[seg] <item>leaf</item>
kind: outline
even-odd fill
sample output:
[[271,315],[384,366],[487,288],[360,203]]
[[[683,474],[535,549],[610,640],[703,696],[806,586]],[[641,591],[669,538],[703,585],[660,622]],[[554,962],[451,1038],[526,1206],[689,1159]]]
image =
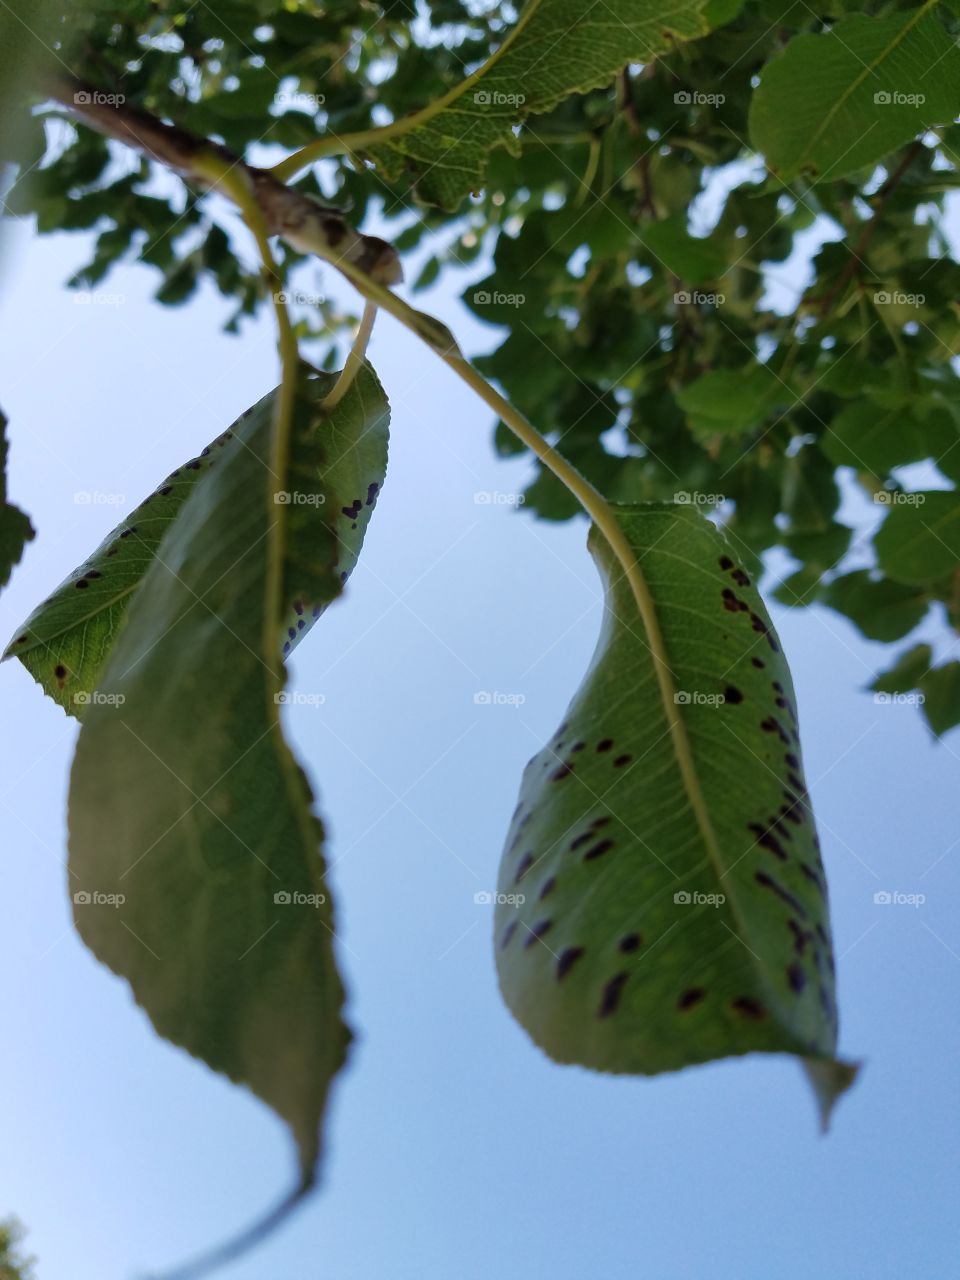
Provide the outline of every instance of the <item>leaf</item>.
[[891,668],[879,674],[868,688],[872,691],[892,694],[908,692],[917,687],[920,680],[929,669],[933,651],[929,644],[920,643],[901,654]]
[[883,17],[854,14],[841,18],[827,33],[797,35],[763,70],[749,110],[749,128],[752,144],[765,156],[769,168],[786,182],[802,172],[816,179],[837,180],[877,162],[924,131],[952,121],[960,109],[960,54],[933,10],[932,2],[917,8]]
[[924,696],[923,707],[924,715],[934,735],[940,737],[960,723],[960,661],[951,661],[940,667],[929,670],[919,679],[918,686]]
[[886,642],[894,641],[906,635],[920,623],[928,609],[928,599],[916,588],[885,578],[874,578],[870,570],[862,569],[840,576],[827,585],[820,594],[820,601],[850,619],[868,639]]
[[891,578],[904,583],[922,585],[934,582],[954,572],[960,562],[960,500],[955,492],[933,491],[906,494],[881,492],[877,497],[883,496],[892,506],[875,538],[875,547],[880,568]]
[[[319,1155],[319,1132],[329,1085],[343,1060],[349,1036],[340,1016],[343,994],[333,955],[334,921],[320,853],[323,829],[311,810],[311,790],[283,736],[279,720],[284,674],[279,645],[286,611],[326,603],[340,591],[336,529],[323,513],[345,497],[327,486],[328,440],[317,422],[316,400],[329,378],[301,387],[288,462],[280,465],[271,453],[273,407],[269,396],[235,425],[236,443],[186,498],[131,602],[81,727],[69,790],[70,866],[78,931],[96,956],[127,981],[159,1033],[236,1082],[245,1084],[289,1124],[298,1145],[303,1188],[310,1184]],[[356,443],[366,431],[383,432],[388,407],[373,372],[366,367],[328,421]],[[279,491],[302,494],[302,504],[273,502]]]
[[[163,539],[190,496],[214,465],[231,465],[232,455],[241,448],[234,436],[245,415],[194,458],[170,474],[30,616],[19,629],[2,657],[17,656],[49,695],[70,714],[82,719],[132,600]],[[368,417],[362,401],[349,400],[336,417],[317,423],[326,444],[325,487],[342,496],[342,503],[332,511],[340,543],[338,570],[343,581],[353,571],[387,467],[387,416]],[[284,653],[289,653],[316,620],[311,614],[287,618]],[[247,412],[268,416],[274,411],[275,390]],[[316,382],[311,392],[318,400],[334,380],[330,374]]]
[[938,408],[922,418],[907,410],[896,408],[884,410],[867,401],[859,401],[844,408],[831,422],[821,441],[823,452],[837,465],[846,465],[883,477],[894,468],[927,458],[936,458],[948,452],[960,439],[956,424],[948,411]]
[[641,247],[649,251],[655,265],[661,265],[685,283],[695,285],[714,279],[723,274],[728,264],[727,255],[721,247],[712,241],[691,236],[686,227],[687,215],[683,214],[654,223],[644,228],[641,237]]
[[629,62],[648,62],[680,41],[697,38],[708,30],[703,11],[707,0],[682,0],[668,7],[651,0],[609,0],[601,6],[585,6],[577,0],[528,0],[520,18],[504,42],[483,66],[430,107],[371,134],[364,153],[390,182],[410,174],[422,201],[453,211],[468,193],[482,188],[490,149],[500,146],[519,154],[514,127],[527,116],[548,111],[569,95],[605,86]]
[[19,508],[7,502],[6,471],[8,448],[6,433],[7,419],[0,409],[0,587],[5,586],[9,580],[13,569],[19,563],[26,542],[32,540],[35,535],[29,518]]
[[766,365],[751,364],[738,369],[723,368],[710,371],[680,389],[676,396],[677,403],[688,413],[691,428],[697,435],[706,437],[715,434],[743,435],[763,423],[777,399],[791,401],[797,398]]
[[614,1073],[651,1074],[749,1051],[788,1052],[819,1065],[817,1087],[824,1112],[853,1078],[854,1068],[834,1060],[837,1026],[825,879],[803,775],[790,674],[763,603],[720,531],[692,508],[655,504],[615,509],[617,522],[637,558],[650,599],[641,606],[603,537],[592,530],[589,544],[605,583],[607,609],[592,665],[554,737],[527,766],[500,873],[496,926],[497,963],[506,1002],[533,1039],[555,1059]]

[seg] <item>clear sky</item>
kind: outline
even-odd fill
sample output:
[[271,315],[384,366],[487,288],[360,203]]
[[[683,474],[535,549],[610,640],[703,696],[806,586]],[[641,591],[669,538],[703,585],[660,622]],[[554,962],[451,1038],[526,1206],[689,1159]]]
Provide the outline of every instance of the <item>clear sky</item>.
[[[842,1052],[866,1064],[823,1139],[799,1067],[783,1057],[737,1059],[654,1079],[613,1079],[551,1064],[529,1041],[498,999],[491,945],[491,910],[473,897],[492,888],[523,765],[559,723],[592,651],[601,616],[598,582],[585,549],[585,523],[551,526],[476,494],[517,492],[528,467],[494,459],[488,411],[389,318],[381,318],[370,353],[394,405],[391,470],[348,592],[295,654],[292,689],[324,694],[323,705],[289,707],[288,725],[317,789],[328,824],[355,1051],[333,1097],[323,1190],[285,1231],[225,1274],[235,1280],[708,1280],[896,1280],[958,1276],[958,1105],[958,735],[935,746],[914,707],[878,704],[860,690],[884,655],[835,614],[773,609],[798,690],[805,757],[830,880],[838,958]],[[90,957],[72,931],[64,869],[66,781],[77,729],[15,662],[1,667],[0,850],[0,990],[2,997],[0,1212],[14,1211],[27,1225],[41,1280],[122,1280],[176,1262],[242,1227],[288,1187],[293,1157],[284,1129],[262,1105],[157,1038],[123,985]],[[274,337],[266,320],[233,339],[220,333],[226,304],[211,294],[178,311],[149,303],[154,277],[141,267],[115,273],[100,290],[122,298],[81,305],[60,287],[82,250],[67,236],[34,243],[19,228],[7,237],[1,295],[0,400],[12,423],[11,496],[32,513],[40,534],[0,600],[1,638],[153,487],[275,383]],[[472,352],[494,340],[446,291],[429,300]],[[925,895],[922,906],[874,904],[882,890]],[[523,705],[476,705],[479,690],[522,694]]]

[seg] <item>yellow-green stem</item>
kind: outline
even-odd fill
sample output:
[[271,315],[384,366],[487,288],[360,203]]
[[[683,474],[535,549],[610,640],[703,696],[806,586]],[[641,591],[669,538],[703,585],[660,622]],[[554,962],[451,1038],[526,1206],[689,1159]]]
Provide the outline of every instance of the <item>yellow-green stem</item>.
[[338,405],[352,384],[362,366],[377,313],[377,304],[368,298],[365,302],[363,314],[352,345],[342,370],[334,386],[322,402],[321,406],[324,411],[330,412]]

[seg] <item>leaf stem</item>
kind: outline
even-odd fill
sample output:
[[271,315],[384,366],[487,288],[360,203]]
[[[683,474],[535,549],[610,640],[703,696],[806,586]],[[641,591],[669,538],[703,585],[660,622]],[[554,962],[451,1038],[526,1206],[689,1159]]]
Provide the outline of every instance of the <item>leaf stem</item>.
[[[269,525],[264,620],[263,652],[265,656],[279,653],[277,637],[282,611],[285,505],[275,503],[275,495],[288,471],[291,438],[299,370],[299,351],[295,333],[280,286],[280,277],[270,246],[265,221],[251,181],[245,170],[233,166],[215,154],[196,157],[193,169],[208,176],[234,200],[257,244],[265,278],[271,289],[271,297],[277,323],[281,376],[271,436],[271,449],[268,470],[268,509],[275,513]],[[270,689],[270,714],[279,721],[279,713]]]
[[368,298],[365,302],[363,314],[352,345],[342,370],[332,389],[319,405],[323,411],[330,412],[338,405],[351,386],[363,364],[378,309],[377,304]]

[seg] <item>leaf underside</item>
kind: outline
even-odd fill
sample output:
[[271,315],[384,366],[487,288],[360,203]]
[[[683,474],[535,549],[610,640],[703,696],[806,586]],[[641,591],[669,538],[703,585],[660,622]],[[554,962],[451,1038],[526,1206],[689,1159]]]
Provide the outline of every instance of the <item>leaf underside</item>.
[[[234,438],[246,414],[194,458],[174,471],[132,512],[108,534],[101,544],[20,626],[2,657],[17,656],[49,695],[70,714],[82,719],[137,589],[157,556],[162,540],[198,485],[214,467],[231,466],[233,454],[244,446]],[[340,414],[323,422],[326,455],[324,473],[326,487],[341,499],[326,515],[335,522],[339,545],[337,571],[342,582],[353,570],[386,471],[387,451],[386,417],[365,419],[363,401],[350,401]],[[287,655],[313,625],[323,608],[321,603],[306,611],[292,612],[285,622],[282,650]],[[323,374],[311,382],[308,395],[316,403],[335,380],[335,374]],[[277,392],[271,392],[247,413],[270,416],[274,409]],[[297,495],[278,487],[278,496],[290,496],[292,506]]]
[[[649,586],[674,691],[668,702],[656,679],[653,654],[658,642],[645,632],[632,590],[604,540],[594,528],[589,542],[606,587],[605,622],[591,666],[557,733],[527,767],[501,866],[494,935],[500,980],[508,1006],[537,1043],[556,1059],[608,1072],[650,1074],[751,1051],[790,1052],[807,1062],[824,1111],[852,1078],[853,1068],[835,1061],[837,1014],[825,878],[802,768],[790,672],[762,600],[722,534],[693,508],[653,504],[614,509]],[[671,732],[669,715],[679,717],[680,732]]]
[[[281,734],[278,703],[285,679],[280,651],[288,612],[323,606],[339,592],[344,552],[336,526],[323,513],[351,506],[354,492],[330,488],[334,442],[385,440],[388,407],[373,372],[364,368],[347,397],[319,427],[315,403],[329,379],[301,386],[288,468],[277,476],[270,453],[274,404],[269,396],[239,421],[202,484],[195,485],[148,566],[97,682],[97,696],[86,709],[71,777],[69,811],[71,889],[78,932],[97,957],[126,980],[160,1034],[255,1093],[288,1123],[298,1145],[303,1186],[313,1179],[328,1088],[345,1055],[349,1034],[341,1016],[343,992],[333,953],[334,919],[321,856],[322,826],[313,813],[311,789]],[[271,500],[277,490],[305,494],[314,500],[282,505]],[[270,548],[284,555],[279,580]],[[282,582],[279,607],[270,583]]]
[[437,114],[367,149],[365,153],[391,181],[407,173],[416,179],[419,199],[452,211],[468,193],[482,188],[489,152],[496,146],[519,149],[512,128],[527,115],[548,111],[567,96],[605,86],[628,62],[644,62],[708,31],[704,0],[680,0],[665,13],[663,6],[647,0],[607,0],[601,5],[585,5],[579,0],[529,0],[513,33],[478,75],[465,81]]

